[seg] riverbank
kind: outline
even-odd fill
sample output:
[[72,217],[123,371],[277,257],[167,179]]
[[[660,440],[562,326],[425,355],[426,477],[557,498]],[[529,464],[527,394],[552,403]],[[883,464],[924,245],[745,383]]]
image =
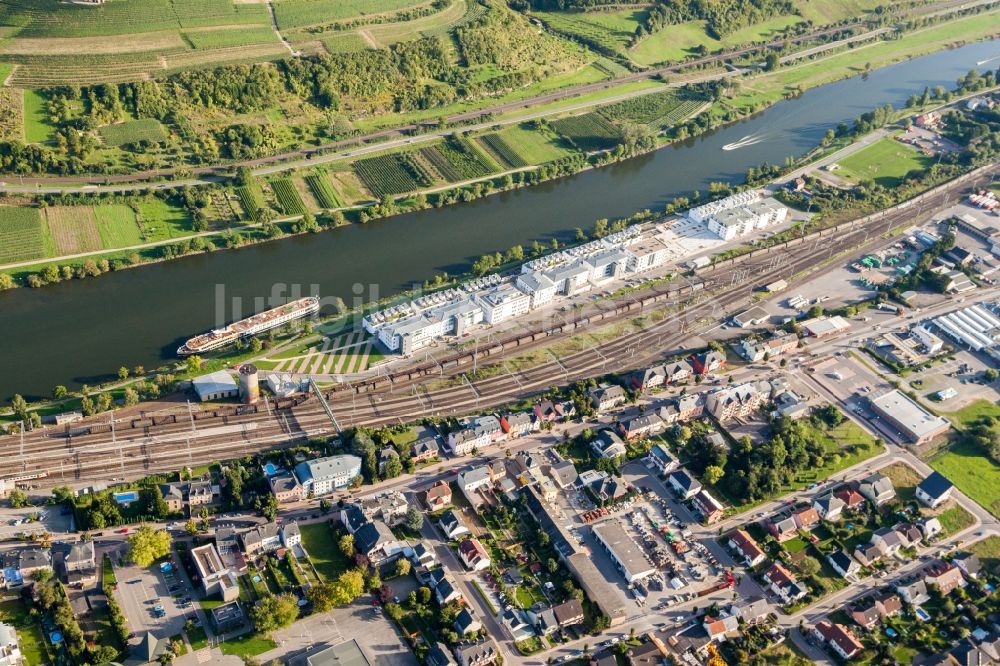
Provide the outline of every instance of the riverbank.
[[[190,335],[236,318],[233,302],[242,301],[244,314],[254,299],[294,288],[331,298],[340,295],[351,309],[413,288],[434,275],[465,273],[478,256],[537,240],[547,246],[554,238],[562,245],[575,241],[574,226],[586,227],[598,218],[619,219],[643,209],[661,211],[672,200],[695,191],[710,192],[713,181],[741,182],[749,168],[782,163],[786,156],[806,154],[822,141],[826,130],[885,103],[904,107],[909,95],[940,84],[950,87],[980,60],[996,57],[1000,44],[993,41],[940,52],[809,91],[743,121],[639,157],[528,188],[520,188],[471,202],[403,214],[370,225],[352,224],[325,233],[300,236],[230,252],[190,255],[135,271],[112,272],[99,279],[57,284],[42,290],[14,290],[0,295],[0,335],[8,343],[0,348],[0,396],[20,392],[47,396],[55,384],[77,385],[107,381],[109,369],[142,364],[152,369],[171,359],[178,345]],[[767,133],[767,140],[724,152],[723,148],[750,134]]]
[[[254,186],[274,209],[287,207],[271,191],[277,186],[312,214],[321,213],[320,222],[326,227],[421,210],[431,205],[426,198],[439,193],[435,206],[467,201],[601,166],[610,160],[600,152],[585,153],[549,129],[518,130],[517,139],[532,133],[536,145],[523,148],[528,157],[557,158],[553,161],[536,160],[529,165],[395,195],[376,203],[364,202],[327,209],[317,206],[305,182],[350,170],[358,159],[392,159],[400,155],[414,155],[414,145],[398,148],[373,147],[345,160],[330,159],[323,172],[297,171],[289,178],[273,179],[258,177]],[[881,68],[904,57],[944,47],[959,35],[971,40],[990,34],[989,22],[976,15],[919,30],[900,39],[857,46],[848,52],[829,55],[749,78],[741,77],[736,91],[674,120],[672,125],[655,128],[662,138],[651,146],[631,145],[617,160],[667,146],[692,135],[711,131],[723,123],[733,122],[773,104],[787,95],[857,73],[861,57],[876,57],[868,65]],[[112,248],[67,253],[38,260],[29,259],[0,263],[0,273],[8,273],[13,280],[0,278],[0,289],[6,284],[39,286],[69,278],[82,278],[212,250],[232,249],[317,228],[300,222],[300,212],[264,222],[240,222],[238,216],[221,227],[204,231],[173,231],[170,238]],[[503,133],[489,132],[499,126],[523,125],[525,117],[561,119],[568,110],[556,108],[502,121],[469,136],[469,144],[484,154],[483,137],[504,137]],[[681,85],[675,81],[666,86],[640,89],[615,98],[620,102],[656,94]],[[86,217],[89,208],[101,214],[101,204],[91,205],[86,197],[73,203],[81,210],[60,211],[60,215]],[[221,194],[229,206],[244,205],[241,188],[225,189]],[[44,238],[53,213],[47,210],[37,223],[41,240],[51,246],[60,244]],[[604,106],[604,101],[573,101],[572,111]],[[409,141],[434,150],[440,138],[417,137]],[[702,84],[732,74],[723,72],[703,75],[696,80]],[[125,220],[121,224],[155,225],[153,221]],[[507,178],[515,173],[534,174],[522,181]],[[79,245],[74,238],[65,246],[77,250]],[[293,186],[296,194],[286,193]],[[988,15],[1000,17],[1000,11]],[[385,206],[388,199],[395,205]]]

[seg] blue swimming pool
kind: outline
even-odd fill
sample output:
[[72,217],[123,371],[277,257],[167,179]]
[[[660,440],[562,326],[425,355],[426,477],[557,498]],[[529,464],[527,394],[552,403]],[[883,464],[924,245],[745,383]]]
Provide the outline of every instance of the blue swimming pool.
[[138,496],[136,491],[127,491],[125,492],[114,493],[113,497],[116,502],[120,504],[128,504],[137,500]]
[[55,645],[62,642],[63,636],[60,631],[52,631],[49,635],[50,640],[53,645]]
[[272,463],[266,463],[263,467],[264,472],[268,476],[274,476],[278,470],[277,466]]
[[929,621],[932,617],[921,607],[916,607],[914,610],[914,614],[922,621]]

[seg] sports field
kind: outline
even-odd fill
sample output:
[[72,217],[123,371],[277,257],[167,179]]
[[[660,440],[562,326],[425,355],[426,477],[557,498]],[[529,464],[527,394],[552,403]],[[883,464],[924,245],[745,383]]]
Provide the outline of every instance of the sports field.
[[926,168],[932,163],[931,159],[912,147],[899,142],[894,139],[886,137],[838,162],[841,168],[836,171],[836,175],[856,183],[869,180],[886,187],[896,187],[910,171],[920,171]]

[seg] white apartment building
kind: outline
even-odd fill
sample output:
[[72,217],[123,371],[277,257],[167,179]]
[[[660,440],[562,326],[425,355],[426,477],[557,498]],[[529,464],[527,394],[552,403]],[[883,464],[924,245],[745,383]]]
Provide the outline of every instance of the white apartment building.
[[722,210],[712,214],[706,218],[707,229],[724,240],[729,240],[746,235],[757,229],[762,229],[783,222],[787,216],[787,207],[764,201],[758,201],[747,205]]
[[708,218],[722,211],[728,210],[744,206],[759,201],[761,197],[760,193],[755,190],[748,190],[690,209],[687,214],[688,218],[695,222],[707,223]]
[[522,274],[517,277],[515,283],[517,288],[530,296],[530,309],[536,309],[550,303],[553,299],[556,293],[556,286],[554,282],[546,276],[543,272],[539,272]]
[[627,250],[629,255],[627,267],[628,272],[644,272],[663,265],[666,261],[669,251],[663,241],[656,237],[651,237],[639,241],[629,246]]
[[526,314],[531,308],[531,296],[509,284],[504,284],[491,289],[485,294],[478,297],[484,316],[485,323],[495,324]]
[[296,466],[295,473],[306,494],[311,493],[316,497],[327,494],[350,484],[353,479],[361,473],[361,459],[353,455],[339,455],[302,462]]

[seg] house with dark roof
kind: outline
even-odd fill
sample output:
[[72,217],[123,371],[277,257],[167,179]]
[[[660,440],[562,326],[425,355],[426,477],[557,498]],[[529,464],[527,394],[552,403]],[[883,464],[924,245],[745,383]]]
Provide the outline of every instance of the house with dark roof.
[[448,577],[444,577],[435,587],[435,595],[439,603],[443,605],[451,602],[460,600],[464,597],[454,581]]
[[373,565],[377,565],[400,554],[404,548],[404,544],[397,540],[387,525],[381,521],[373,521],[366,524],[354,533],[355,545],[359,553],[364,554]]
[[724,368],[726,363],[726,358],[724,353],[714,350],[709,350],[705,352],[691,356],[690,360],[693,372],[698,375],[703,375]]
[[855,575],[861,570],[861,565],[857,560],[852,558],[843,550],[838,550],[828,555],[826,558],[831,567],[842,577],[847,578]]
[[564,628],[575,625],[580,624],[584,621],[584,611],[581,602],[572,598],[564,602],[553,607],[553,612],[560,628]]
[[497,646],[491,637],[482,637],[478,640],[473,642],[466,642],[460,643],[454,647],[453,652],[458,662],[459,666],[486,666],[496,663],[500,654]]
[[598,413],[606,411],[622,405],[626,402],[626,395],[624,390],[621,386],[605,384],[594,388],[589,391],[591,402],[594,408]]
[[839,520],[846,505],[845,501],[834,495],[829,495],[817,498],[812,502],[812,507],[821,519],[832,522]]
[[268,522],[239,533],[239,537],[244,553],[248,559],[252,559],[263,553],[268,553],[278,549],[281,545],[280,527],[274,522]]
[[445,646],[437,641],[430,646],[425,659],[426,666],[458,666],[452,654]]
[[448,539],[453,540],[465,535],[472,534],[466,526],[460,515],[454,510],[448,510],[439,517],[438,522],[441,529]]
[[927,585],[923,578],[912,578],[898,581],[893,586],[897,593],[903,601],[911,605],[916,606],[924,603],[928,601],[930,597],[928,593]]
[[775,562],[767,570],[763,576],[764,580],[769,584],[770,588],[785,604],[789,604],[805,596],[807,592],[802,585],[799,584],[795,576],[787,569],[782,564]]
[[678,465],[677,461],[670,453],[664,445],[660,444],[656,444],[651,448],[649,453],[646,458],[647,465],[655,468],[658,473],[665,474],[677,469]]
[[949,499],[954,485],[948,479],[938,472],[934,471],[916,486],[916,498],[931,508],[936,508]]
[[881,506],[895,498],[895,491],[891,480],[887,477],[879,473],[875,473],[860,481],[857,492],[877,506]]
[[440,449],[436,436],[426,436],[418,439],[411,444],[411,459],[416,463],[424,462],[439,457]]
[[627,451],[625,444],[619,436],[612,430],[607,429],[601,431],[590,443],[591,448],[599,457],[607,459],[621,457],[626,455]]
[[618,427],[619,431],[626,440],[630,441],[634,441],[649,437],[663,431],[665,425],[658,415],[654,413],[650,413],[635,417],[619,423]]
[[768,531],[781,543],[790,540],[798,535],[798,526],[793,516],[774,516],[768,521],[767,526]]
[[702,485],[685,470],[679,468],[667,476],[667,485],[682,499],[686,500],[691,498],[702,489]]
[[465,636],[472,633],[480,631],[483,627],[473,614],[470,608],[466,607],[456,617],[453,627],[459,636]]
[[979,557],[975,553],[965,552],[960,552],[952,559],[952,563],[967,577],[973,579],[977,578],[982,570],[982,566]]

